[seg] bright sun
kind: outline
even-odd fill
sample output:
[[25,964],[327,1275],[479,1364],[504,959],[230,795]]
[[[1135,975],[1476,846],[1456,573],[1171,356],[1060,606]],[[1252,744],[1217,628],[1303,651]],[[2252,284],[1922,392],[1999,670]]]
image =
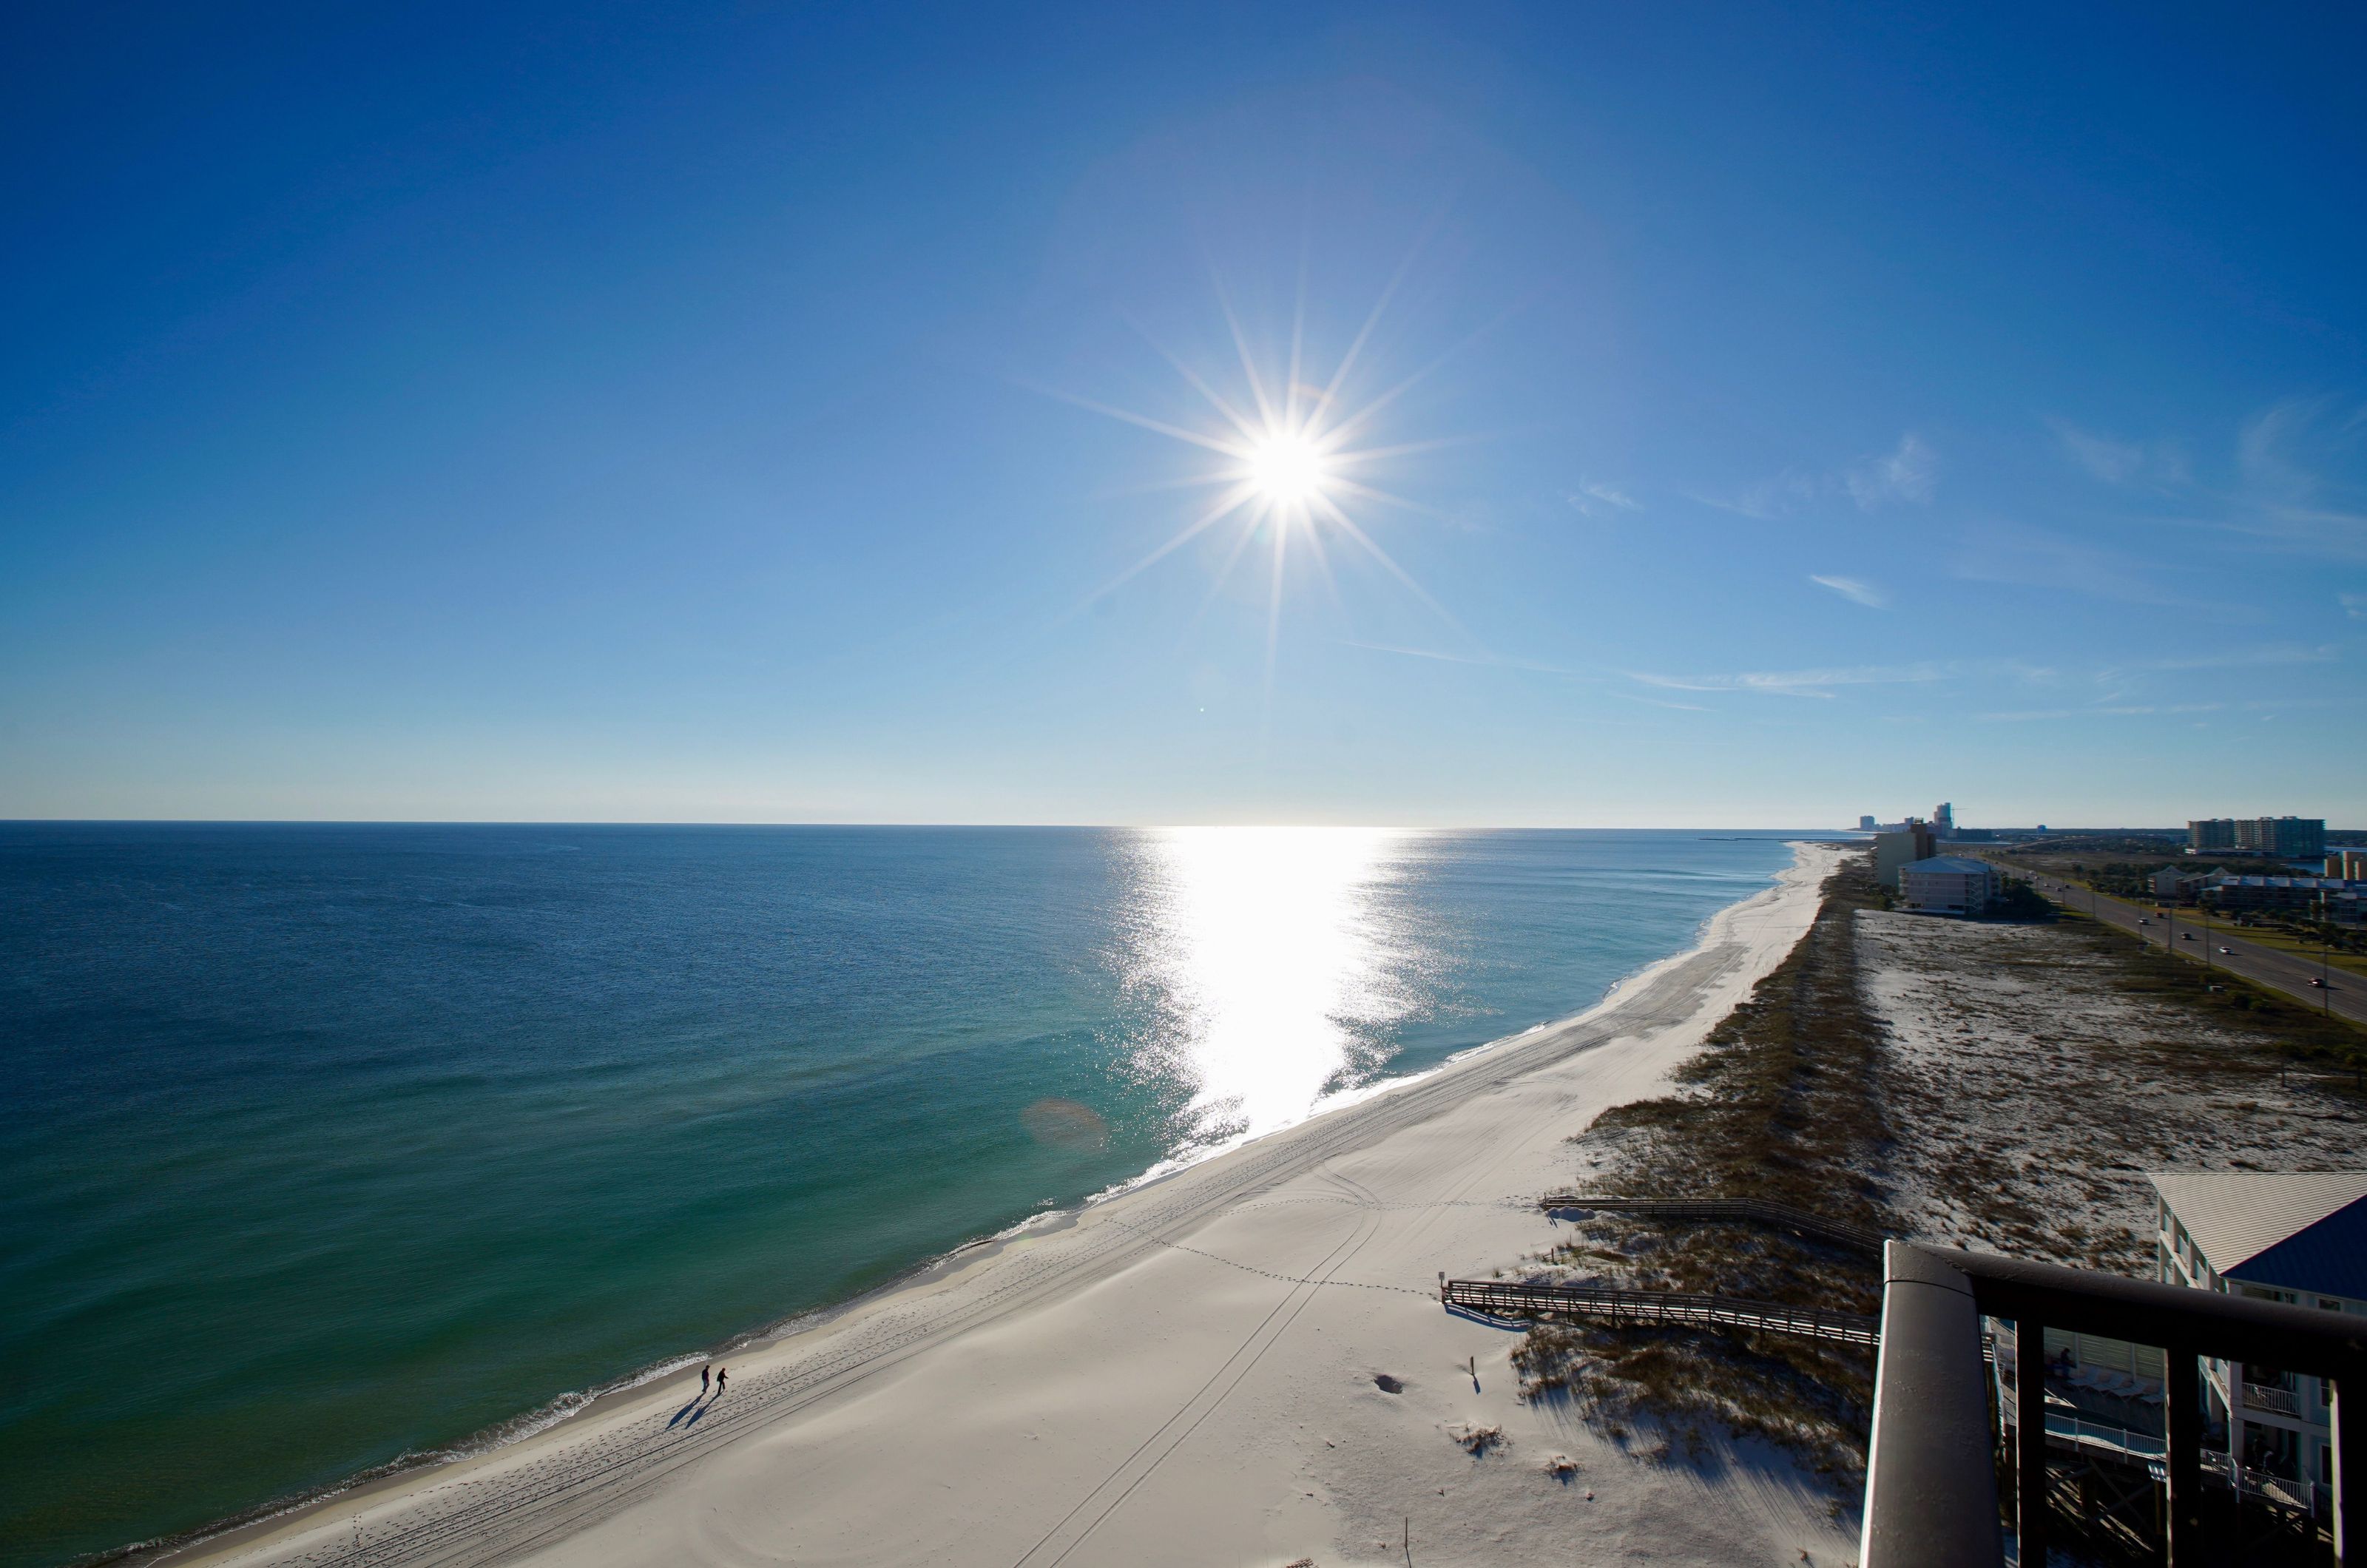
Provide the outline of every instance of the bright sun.
[[1232,536],[1216,564],[1212,597],[1256,545],[1271,561],[1265,635],[1269,680],[1280,633],[1286,566],[1303,560],[1338,593],[1331,565],[1336,547],[1343,544],[1376,566],[1452,626],[1455,618],[1383,548],[1355,514],[1370,504],[1427,513],[1431,509],[1374,485],[1376,467],[1447,443],[1433,440],[1375,446],[1371,429],[1401,396],[1429,375],[1438,362],[1397,381],[1376,395],[1349,400],[1344,394],[1397,287],[1390,283],[1324,381],[1305,375],[1303,308],[1290,321],[1285,363],[1276,367],[1270,353],[1263,366],[1229,308],[1223,312],[1240,362],[1240,390],[1222,390],[1180,355],[1158,348],[1216,417],[1195,427],[1056,390],[1051,394],[1220,457],[1182,484],[1215,487],[1217,493],[1171,536],[1113,578],[1093,595],[1096,599],[1217,528]]
[[1266,435],[1250,449],[1247,467],[1249,480],[1268,502],[1293,505],[1310,502],[1321,491],[1329,476],[1323,453],[1302,432],[1277,432]]

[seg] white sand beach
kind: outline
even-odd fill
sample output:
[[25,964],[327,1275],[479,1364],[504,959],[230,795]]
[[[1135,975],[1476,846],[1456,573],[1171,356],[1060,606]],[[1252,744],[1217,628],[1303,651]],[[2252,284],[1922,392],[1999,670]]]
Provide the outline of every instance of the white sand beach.
[[[620,1394],[525,1442],[339,1497],[178,1554],[177,1562],[444,1564],[528,1560],[590,1568],[684,1563],[1230,1564],[1351,1563],[1842,1562],[1855,1555],[1853,1522],[1831,1518],[1825,1489],[1763,1450],[1650,1461],[1595,1434],[1567,1406],[1523,1404],[1507,1359],[1516,1335],[1443,1310],[1437,1276],[1487,1274],[1549,1244],[1555,1231],[1533,1200],[1573,1179],[1568,1139],[1604,1108],[1648,1095],[1807,928],[1836,852],[1805,845],[1776,886],[1718,915],[1699,947],[1633,979],[1600,1007],[1074,1214],[1060,1216],[780,1339],[731,1356],[729,1392],[699,1404],[696,1372]],[[1475,1460],[1453,1437],[1466,1424],[1502,1427],[1507,1443]],[[1547,1472],[1557,1454],[1577,1462],[1566,1480]]]

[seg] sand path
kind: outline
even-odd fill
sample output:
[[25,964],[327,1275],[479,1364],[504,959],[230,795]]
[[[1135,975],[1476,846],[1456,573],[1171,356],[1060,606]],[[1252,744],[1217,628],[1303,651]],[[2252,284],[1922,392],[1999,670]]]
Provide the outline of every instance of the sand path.
[[[1440,1308],[1437,1274],[1486,1274],[1550,1243],[1553,1231],[1532,1200],[1569,1179],[1567,1140],[1603,1108],[1648,1094],[1806,930],[1834,852],[1805,845],[1776,886],[1718,915],[1699,947],[1633,979],[1601,1007],[1099,1205],[1047,1223],[772,1344],[734,1355],[729,1393],[701,1404],[694,1380],[645,1385],[515,1446],[338,1498],[181,1554],[179,1560],[343,1568],[434,1568],[531,1558],[576,1565],[939,1562],[991,1565],[1699,1561],[1840,1562],[1853,1551],[1853,1532],[1826,1517],[1824,1494],[1778,1456],[1721,1452],[1696,1462],[1645,1462],[1595,1434],[1562,1405],[1521,1404],[1506,1359],[1516,1336]],[[1452,1439],[1461,1424],[1501,1427],[1510,1442],[1476,1461]],[[1566,1482],[1544,1469],[1557,1452],[1580,1463]]]

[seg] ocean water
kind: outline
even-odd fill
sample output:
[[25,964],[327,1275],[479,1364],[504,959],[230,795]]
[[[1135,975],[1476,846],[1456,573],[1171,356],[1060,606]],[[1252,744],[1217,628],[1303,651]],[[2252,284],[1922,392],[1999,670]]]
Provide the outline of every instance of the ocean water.
[[1687,945],[1714,911],[1763,886],[1791,857],[1782,840],[1686,833],[0,824],[0,1562],[44,1565],[183,1530],[369,1469],[544,1424],[597,1388],[876,1285],[967,1240],[1304,1117],[1336,1096],[1591,1004],[1623,976]]

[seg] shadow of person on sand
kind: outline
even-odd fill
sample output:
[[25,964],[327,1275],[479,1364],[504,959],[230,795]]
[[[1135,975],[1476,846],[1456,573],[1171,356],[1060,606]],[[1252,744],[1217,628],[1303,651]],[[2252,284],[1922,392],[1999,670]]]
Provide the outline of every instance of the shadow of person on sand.
[[695,1419],[695,1414],[708,1396],[703,1392],[675,1413],[666,1425],[669,1429],[685,1422],[685,1418]]

